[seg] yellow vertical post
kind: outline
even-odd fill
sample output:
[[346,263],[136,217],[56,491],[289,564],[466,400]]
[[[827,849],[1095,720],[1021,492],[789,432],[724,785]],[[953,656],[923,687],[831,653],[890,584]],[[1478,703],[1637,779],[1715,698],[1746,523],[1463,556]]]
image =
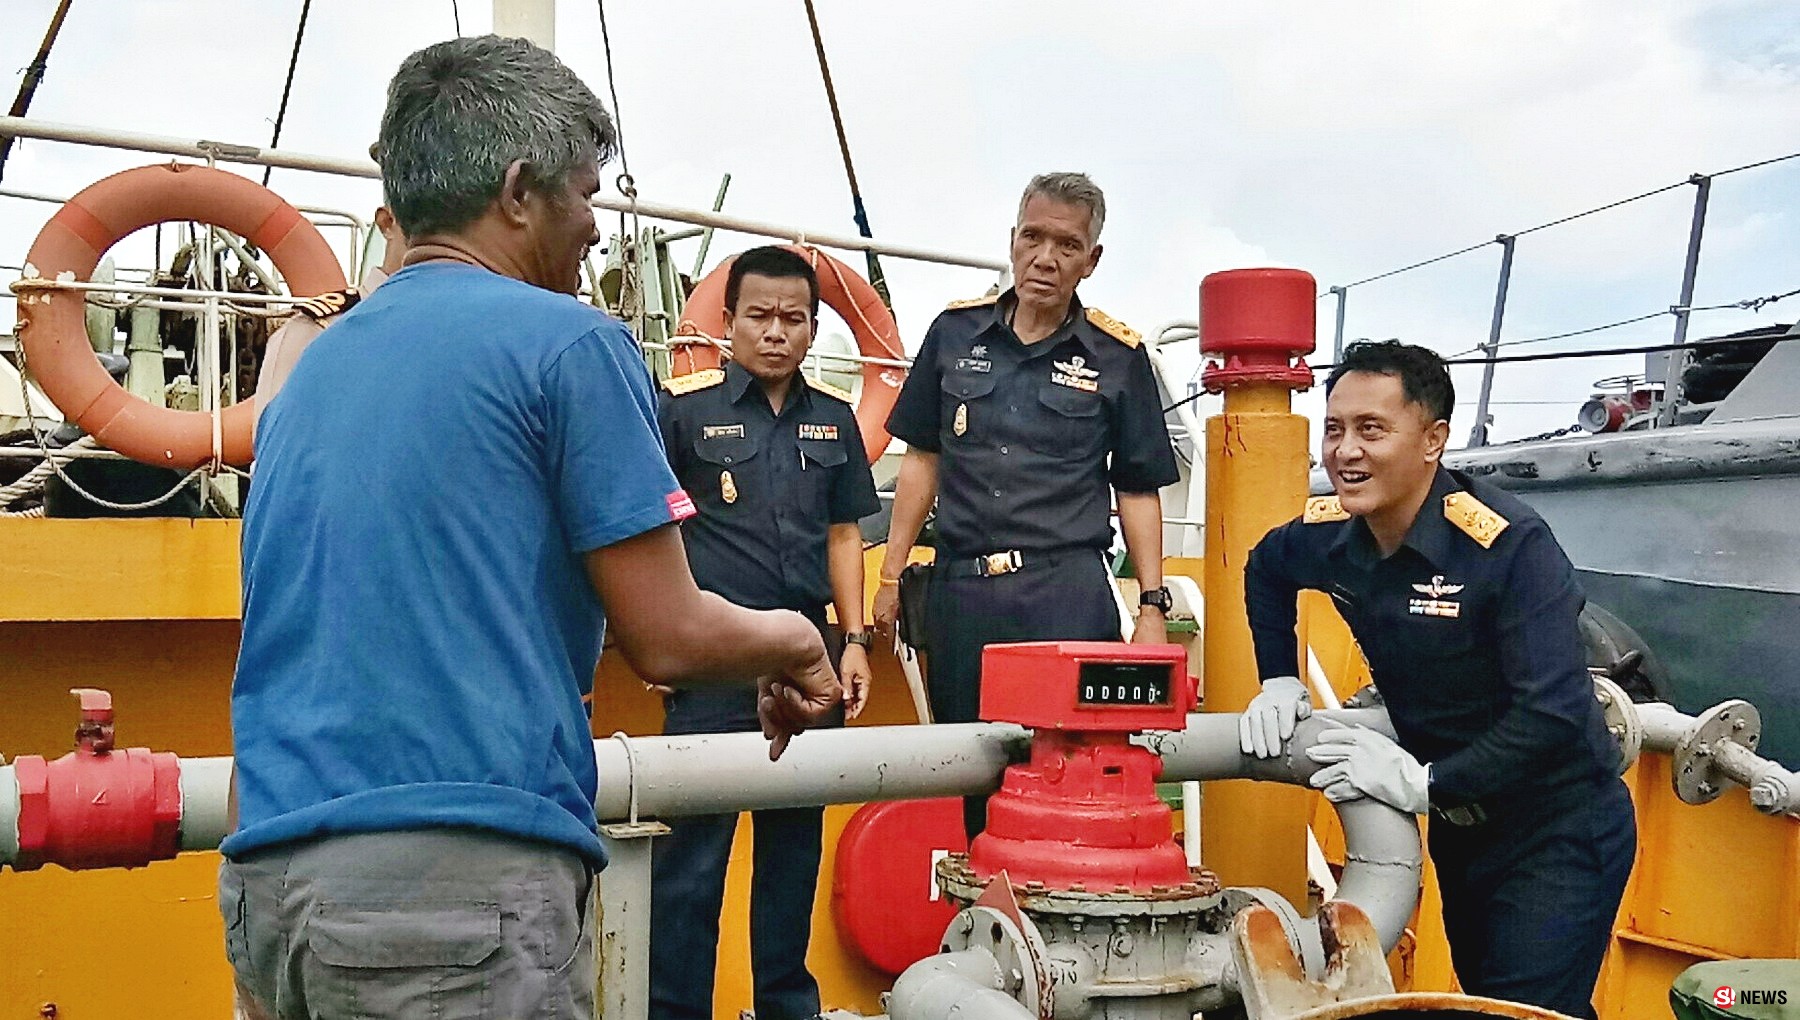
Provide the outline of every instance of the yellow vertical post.
[[[1310,369],[1289,359],[1312,351],[1314,340],[1314,281],[1300,271],[1256,269],[1211,274],[1201,285],[1202,351],[1222,360],[1206,373],[1206,388],[1224,393],[1223,413],[1207,420],[1203,659],[1204,710],[1240,713],[1259,690],[1260,683],[1244,603],[1244,567],[1250,550],[1270,529],[1300,514],[1306,501],[1308,468],[1308,422],[1291,411],[1291,392],[1311,385]],[[1202,798],[1202,862],[1229,885],[1268,887],[1298,905],[1306,904],[1306,830],[1310,794],[1301,789],[1244,781],[1208,783]]]

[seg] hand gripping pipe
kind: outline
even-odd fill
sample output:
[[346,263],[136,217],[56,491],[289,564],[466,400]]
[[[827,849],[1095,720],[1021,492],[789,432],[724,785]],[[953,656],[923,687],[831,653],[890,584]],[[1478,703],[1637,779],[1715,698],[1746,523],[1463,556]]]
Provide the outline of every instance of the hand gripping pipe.
[[[1359,799],[1335,805],[1346,838],[1347,862],[1334,899],[1353,904],[1366,913],[1379,936],[1383,951],[1390,951],[1401,936],[1418,902],[1422,872],[1422,849],[1416,818],[1370,799]],[[1182,733],[1150,733],[1135,740],[1160,755],[1164,764],[1163,781],[1245,779],[1305,784],[1320,767],[1304,754],[1330,722],[1360,725],[1394,737],[1385,709],[1323,710],[1300,722],[1284,756],[1267,760],[1241,754],[1238,743],[1237,714],[1205,713],[1192,715]]]

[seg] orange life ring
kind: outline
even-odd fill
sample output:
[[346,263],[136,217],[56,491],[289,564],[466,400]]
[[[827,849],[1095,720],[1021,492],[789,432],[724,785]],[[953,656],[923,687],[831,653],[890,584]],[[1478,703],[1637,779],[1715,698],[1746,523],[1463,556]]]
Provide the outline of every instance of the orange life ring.
[[[787,245],[783,246],[807,258],[818,276],[821,300],[839,314],[851,328],[862,356],[900,360],[905,358],[895,319],[873,286],[847,265],[811,246]],[[725,260],[700,281],[688,298],[672,344],[671,360],[676,376],[720,366],[724,355],[716,340],[724,335],[725,289],[733,258]],[[870,464],[883,454],[891,439],[885,423],[897,399],[906,372],[905,368],[865,363],[856,414]]]
[[[271,257],[295,297],[307,297],[345,288],[346,282],[338,261],[318,229],[278,195],[245,178],[206,166],[173,163],[130,169],[97,182],[66,202],[38,234],[25,263],[46,281],[68,276],[86,281],[106,251],[120,239],[145,226],[173,220],[208,223],[235,232]],[[154,407],[116,384],[94,355],[85,327],[85,301],[82,292],[26,289],[19,292],[20,338],[30,371],[47,397],[102,446],[147,464],[187,470],[210,462],[215,450],[213,414]],[[242,466],[252,461],[253,402],[243,400],[220,411],[218,452],[223,463]]]

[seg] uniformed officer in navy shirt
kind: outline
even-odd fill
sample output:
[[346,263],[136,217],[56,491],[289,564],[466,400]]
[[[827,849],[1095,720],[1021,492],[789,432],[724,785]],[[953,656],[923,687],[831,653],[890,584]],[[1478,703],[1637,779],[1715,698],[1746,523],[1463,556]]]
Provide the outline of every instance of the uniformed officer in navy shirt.
[[1585,602],[1571,565],[1541,517],[1504,491],[1441,466],[1455,396],[1444,362],[1427,349],[1390,342],[1352,344],[1328,380],[1322,459],[1337,495],[1310,500],[1303,517],[1269,532],[1250,554],[1245,594],[1263,688],[1240,720],[1243,752],[1271,758],[1310,710],[1306,687],[1297,679],[1296,595],[1302,588],[1327,593],[1356,636],[1400,741],[1360,728],[1329,729],[1307,754],[1325,766],[1311,780],[1333,802],[1368,796],[1405,811],[1432,815],[1428,833],[1456,973],[1464,991],[1593,1018],[1591,998],[1634,856],[1634,814],[1586,667],[1576,620]]
[[[1105,207],[1101,190],[1083,174],[1061,173],[1036,176],[1024,191],[1010,244],[1014,288],[997,296],[955,303],[931,324],[889,420],[889,431],[909,445],[900,472],[875,612],[877,625],[890,628],[897,614],[897,577],[936,498],[938,545],[929,600],[927,645],[929,697],[937,721],[962,722],[978,718],[981,650],[987,643],[1035,640],[1120,640],[1120,618],[1104,553],[1111,545],[1114,494],[1125,543],[1144,594],[1133,641],[1162,643],[1170,601],[1162,580],[1162,515],[1159,489],[1179,479],[1151,364],[1137,333],[1096,309],[1084,308],[1074,292],[1099,264]],[[971,837],[984,826],[985,797],[966,801],[965,824]]]
[[[728,270],[725,322],[733,359],[724,366],[666,382],[657,413],[669,460],[699,512],[681,526],[696,584],[744,607],[800,611],[826,632],[826,603],[834,604],[843,637],[840,668],[848,717],[861,713],[871,681],[864,616],[863,544],[857,521],[878,511],[879,503],[849,395],[798,372],[815,334],[820,290],[809,261],[789,249],[769,245],[740,254]],[[651,964],[651,1020],[711,1020],[721,902],[736,814],[670,819],[672,834],[654,841]],[[754,872],[751,900],[751,942],[756,1016],[765,1020],[807,1020],[820,1012],[819,988],[805,966],[820,858],[822,807],[753,812]],[[717,687],[666,692],[665,734],[718,733],[759,728],[755,688]]]

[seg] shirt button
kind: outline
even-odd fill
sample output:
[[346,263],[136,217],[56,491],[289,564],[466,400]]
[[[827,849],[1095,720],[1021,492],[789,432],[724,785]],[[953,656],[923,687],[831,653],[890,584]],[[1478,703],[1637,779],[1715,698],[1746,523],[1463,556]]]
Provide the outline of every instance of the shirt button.
[[993,497],[998,498],[1002,496],[1002,492],[998,489],[993,489]]
[[1019,406],[1013,405],[1009,407],[1009,412],[1015,414],[1019,413]]
[[1003,455],[1007,455],[1009,452],[1009,446],[1001,445],[999,452]]

